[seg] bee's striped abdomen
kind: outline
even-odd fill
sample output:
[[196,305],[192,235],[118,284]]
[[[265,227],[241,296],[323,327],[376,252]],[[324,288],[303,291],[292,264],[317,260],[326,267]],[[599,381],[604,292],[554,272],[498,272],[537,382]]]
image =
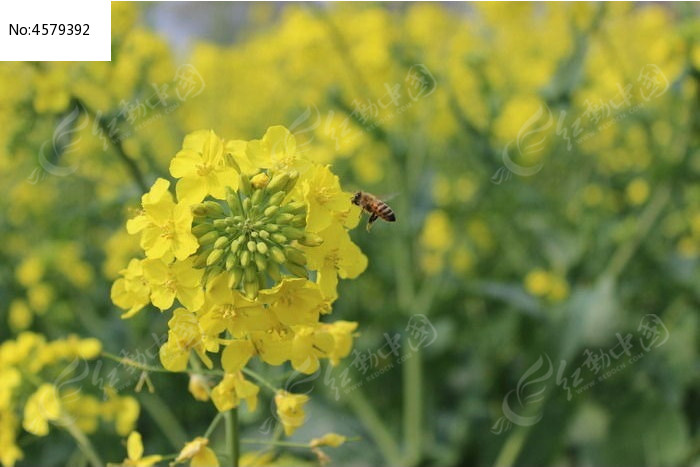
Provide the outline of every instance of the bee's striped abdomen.
[[392,209],[385,203],[379,200],[374,207],[374,211],[378,216],[384,220],[389,222],[393,222],[396,220],[395,215]]

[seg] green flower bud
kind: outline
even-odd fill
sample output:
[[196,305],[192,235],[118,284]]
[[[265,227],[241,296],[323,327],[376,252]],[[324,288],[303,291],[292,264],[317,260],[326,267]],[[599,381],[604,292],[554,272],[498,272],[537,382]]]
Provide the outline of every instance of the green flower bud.
[[240,199],[237,193],[227,187],[226,199],[227,203],[233,214],[241,214],[241,204]]
[[276,173],[272,178],[268,184],[267,189],[268,193],[275,193],[283,189],[287,184],[290,178],[287,173]]
[[195,236],[199,237],[205,234],[213,229],[213,225],[209,223],[202,223],[192,227],[191,231]]
[[254,259],[256,266],[259,271],[265,271],[267,268],[267,263],[266,256],[260,253],[256,252],[254,255]]
[[271,239],[276,242],[281,244],[285,244],[288,240],[287,237],[279,233],[274,233],[271,235]]
[[194,205],[191,207],[191,211],[193,215],[195,218],[199,217],[203,217],[207,216],[207,211],[205,206],[201,203],[200,204]]
[[193,215],[198,216],[219,217],[223,216],[223,209],[221,205],[217,202],[213,201],[206,201],[192,207],[192,211]]
[[320,244],[320,237],[314,234],[305,234],[307,206],[303,201],[290,201],[283,205],[289,191],[293,189],[300,175],[295,171],[279,172],[268,170],[252,175],[241,174],[238,193],[227,187],[225,204],[215,201],[206,201],[192,208],[199,215],[192,228],[201,246],[195,258],[195,266],[205,268],[204,277],[205,283],[223,270],[227,271],[229,287],[243,291],[248,297],[256,298],[260,290],[270,286],[270,281],[278,283],[286,276],[309,277],[306,268],[307,259],[302,251],[291,245],[296,240],[310,244]]
[[308,273],[305,267],[296,264],[291,262],[286,262],[285,266],[289,272],[298,277],[303,278],[308,278]]
[[217,262],[222,256],[224,252],[222,249],[215,249],[211,251],[211,252],[207,257],[206,261],[206,265],[209,266]]
[[244,278],[246,282],[250,282],[254,280],[257,280],[257,271],[256,266],[250,264],[244,268]]
[[231,271],[235,265],[236,263],[236,255],[233,253],[229,253],[226,258],[225,263],[225,268],[227,271]]
[[304,215],[297,215],[291,220],[289,224],[294,227],[300,227],[302,228],[306,226],[306,216]]
[[289,247],[284,250],[286,256],[288,260],[292,262],[302,266],[306,265],[306,261],[307,261],[305,256],[302,252],[297,249]]
[[243,192],[246,196],[250,197],[252,193],[252,188],[249,177],[245,174],[241,174],[240,177],[240,185],[239,183],[240,191]]
[[257,277],[254,281],[250,282],[244,282],[243,287],[244,287],[244,291],[247,297],[251,299],[255,299],[257,297],[259,289],[259,283],[257,279]]
[[210,267],[206,270],[202,280],[205,283],[211,278],[215,277],[222,272],[222,268],[218,265],[215,265]]
[[207,233],[198,238],[198,243],[202,246],[208,245],[213,243],[218,239],[220,234],[216,231],[211,231]]
[[269,249],[270,256],[273,260],[279,264],[284,264],[286,261],[286,257],[283,252],[279,247],[275,246],[274,246]]
[[302,202],[296,201],[288,203],[284,207],[284,208],[286,212],[290,212],[295,214],[299,214],[306,211],[306,204]]
[[291,240],[296,240],[301,239],[305,235],[303,230],[297,228],[291,227],[285,227],[281,228],[281,233]]
[[282,275],[281,277],[280,269],[278,263],[274,262],[268,262],[267,267],[267,274],[274,280],[272,281],[278,282],[282,280]]
[[280,209],[279,206],[275,205],[274,205],[267,207],[264,211],[264,215],[268,217],[272,216],[273,215]]
[[214,248],[217,249],[224,249],[228,244],[230,240],[229,237],[225,236],[220,236],[214,243]]
[[221,230],[226,230],[224,229],[230,225],[229,219],[222,218],[220,219],[216,219],[213,221],[213,225],[216,229]]
[[236,252],[239,248],[244,239],[241,235],[233,240],[230,246],[231,253],[232,252]]
[[299,177],[299,173],[295,170],[294,170],[290,172],[289,173],[289,180],[286,185],[284,189],[284,191],[288,193],[292,191]]
[[240,256],[240,263],[242,267],[246,267],[249,263],[250,259],[250,252],[247,250],[243,250],[243,251]]
[[284,192],[277,192],[270,197],[269,201],[269,205],[280,205],[280,204],[286,195],[286,193]]
[[307,233],[302,236],[302,238],[298,239],[299,243],[305,246],[312,247],[318,246],[323,243],[323,239],[319,236],[313,233]]
[[229,280],[228,282],[229,288],[233,289],[237,288],[240,283],[243,276],[243,271],[242,269],[238,267],[234,267],[231,272],[229,276]]
[[204,248],[195,258],[194,263],[193,261],[193,266],[199,268],[204,267],[209,254],[211,253],[212,249],[211,247],[207,247],[209,248]]
[[258,189],[253,192],[251,199],[251,204],[255,206],[259,205],[263,198],[263,190],[259,189]]
[[279,215],[275,218],[275,222],[278,224],[286,224],[290,222],[293,219],[294,215],[289,213],[283,213]]

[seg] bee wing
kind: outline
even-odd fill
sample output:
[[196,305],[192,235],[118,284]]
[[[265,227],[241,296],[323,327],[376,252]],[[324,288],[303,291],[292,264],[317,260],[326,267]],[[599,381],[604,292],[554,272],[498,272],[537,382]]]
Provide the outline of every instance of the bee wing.
[[393,199],[401,194],[401,192],[395,192],[390,194],[377,197],[381,200],[385,202],[387,202]]

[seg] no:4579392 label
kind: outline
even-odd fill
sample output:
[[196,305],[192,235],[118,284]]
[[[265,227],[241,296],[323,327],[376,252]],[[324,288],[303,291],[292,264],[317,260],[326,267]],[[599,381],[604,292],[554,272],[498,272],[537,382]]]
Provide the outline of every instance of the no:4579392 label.
[[0,61],[109,61],[111,57],[111,4],[109,0],[24,0],[20,2],[11,2],[0,0]]
[[78,23],[72,24],[45,23],[43,24],[37,24],[27,26],[23,26],[18,24],[9,24],[9,34],[18,36],[39,35],[89,35],[89,29],[90,25],[86,23],[82,24]]

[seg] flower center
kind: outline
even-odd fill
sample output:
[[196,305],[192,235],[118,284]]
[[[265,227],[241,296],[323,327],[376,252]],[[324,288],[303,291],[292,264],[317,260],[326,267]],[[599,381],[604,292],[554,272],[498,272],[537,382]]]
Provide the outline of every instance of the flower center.
[[175,234],[175,228],[174,221],[170,220],[164,225],[162,227],[160,236],[167,239],[173,239]]
[[210,165],[206,164],[198,164],[196,167],[198,175],[203,177],[209,175],[214,169],[214,167]]
[[177,284],[176,280],[172,278],[170,278],[165,282],[164,287],[171,292],[175,293],[176,292]]
[[227,304],[222,307],[223,311],[222,315],[224,319],[231,319],[235,317],[236,316],[236,312],[234,306],[231,304]]
[[332,193],[329,187],[323,187],[321,188],[316,190],[315,199],[319,204],[324,205],[329,202],[332,196]]
[[[298,171],[268,172],[254,175],[255,186],[248,175],[241,175],[239,192],[228,190],[225,204],[217,201],[206,201],[193,207],[194,223],[192,231],[197,237],[200,246],[195,261],[195,267],[206,268],[205,282],[225,271],[229,276],[228,287],[241,290],[250,298],[255,298],[260,290],[273,286],[281,281],[284,276],[308,278],[305,255],[298,245],[317,246],[320,239],[311,237],[305,232],[306,222],[306,204],[299,201],[291,201],[288,196],[298,178]],[[294,156],[287,156],[279,161],[293,163]],[[324,200],[331,195],[325,190],[319,190]]]

